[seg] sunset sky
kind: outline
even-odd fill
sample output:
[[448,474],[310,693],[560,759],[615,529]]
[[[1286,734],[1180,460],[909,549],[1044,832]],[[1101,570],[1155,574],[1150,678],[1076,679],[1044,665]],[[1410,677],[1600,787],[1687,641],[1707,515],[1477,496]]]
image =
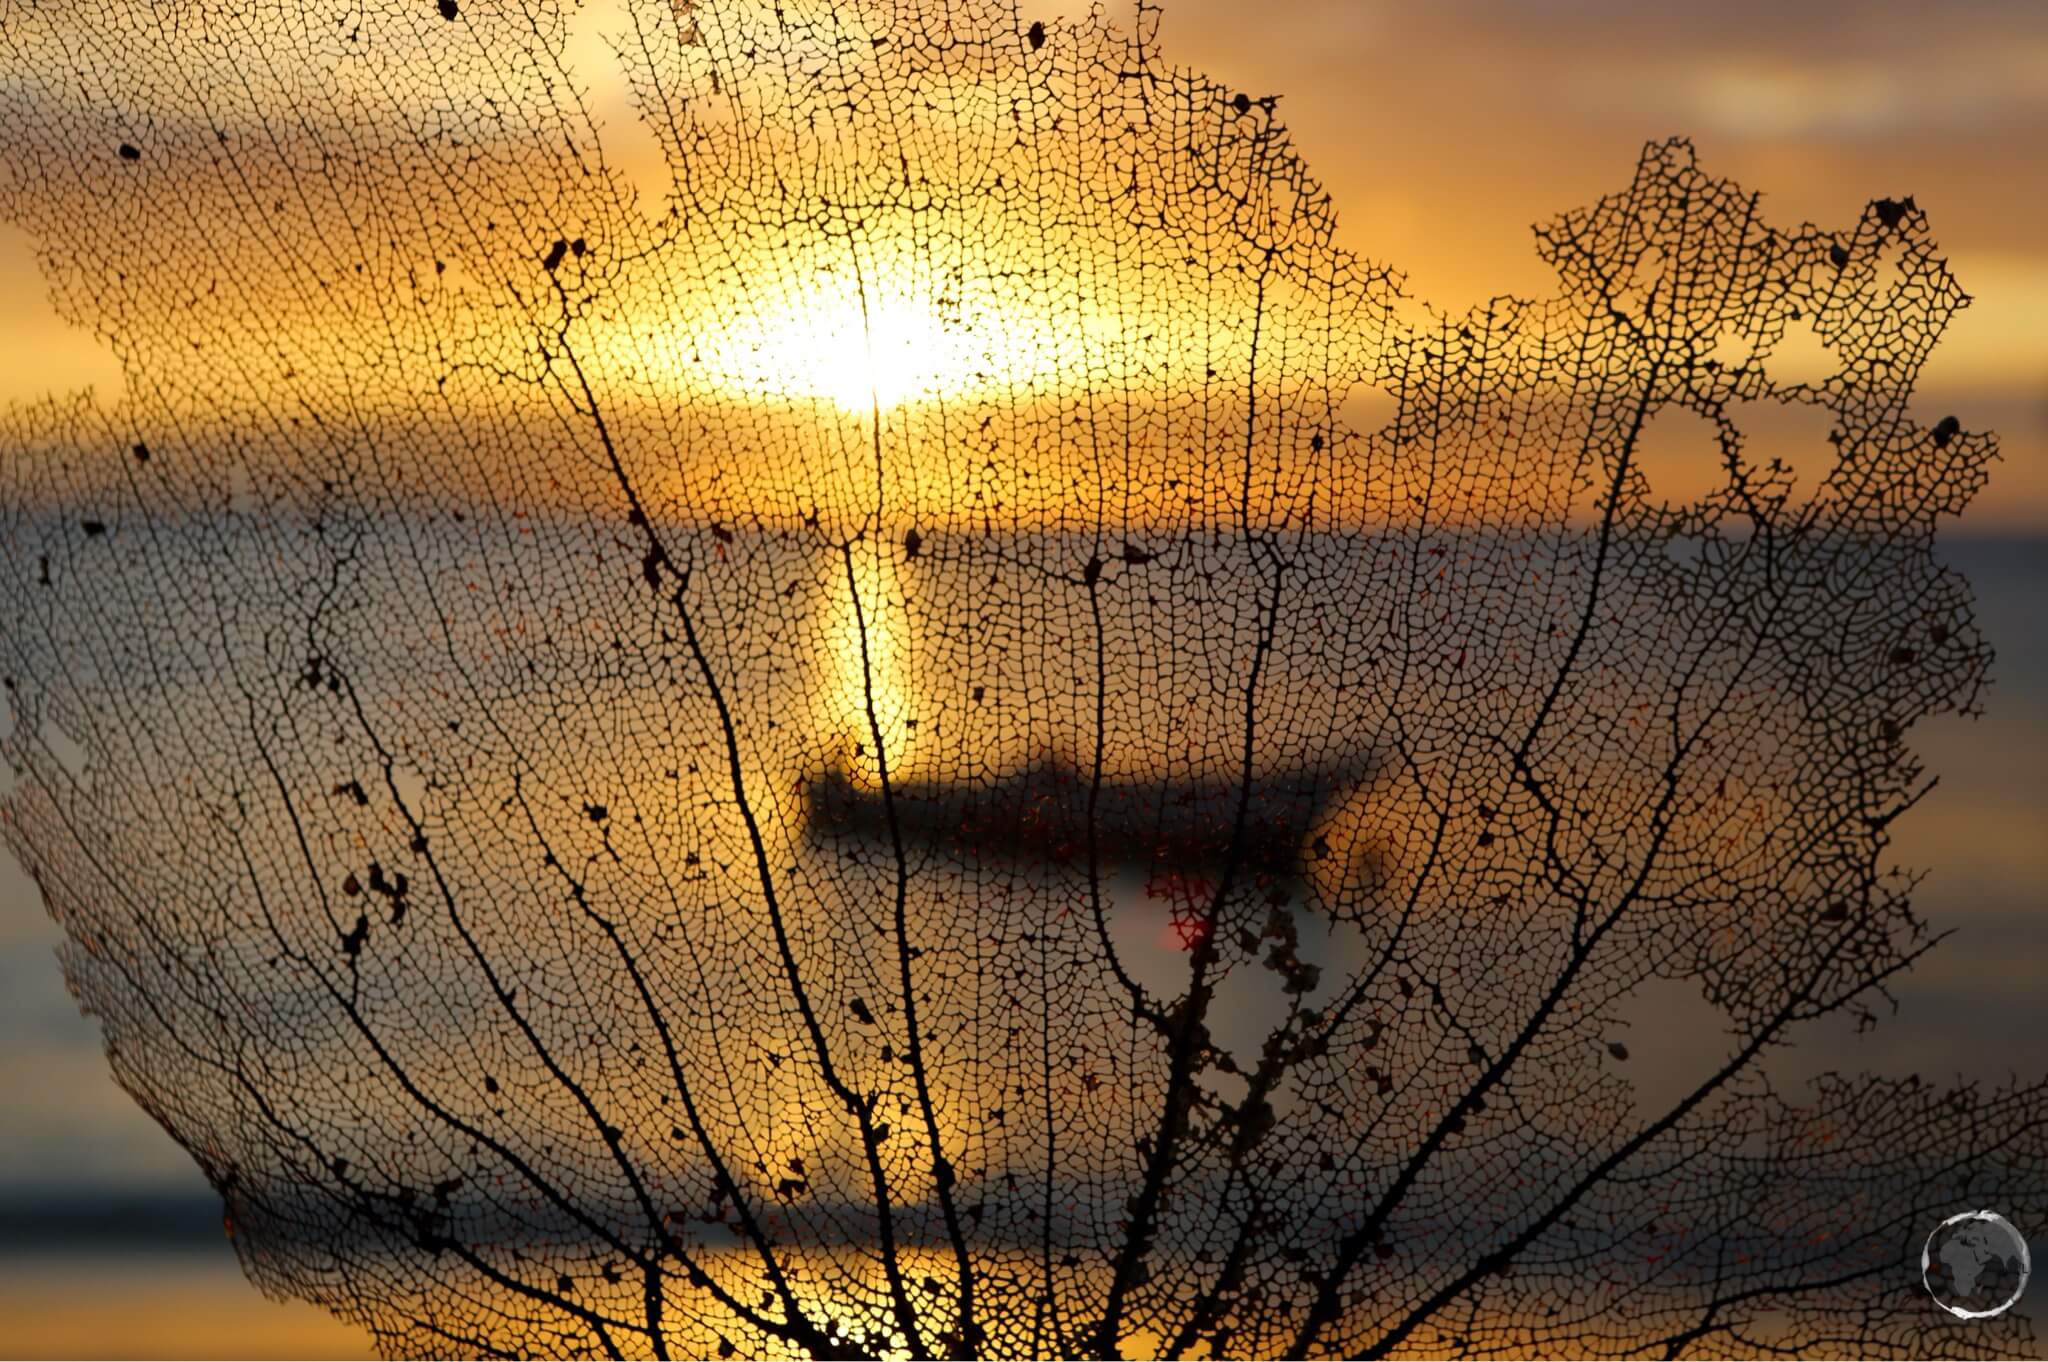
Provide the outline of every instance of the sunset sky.
[[[1504,291],[1539,296],[1551,283],[1531,248],[1530,225],[1624,185],[1644,142],[1678,134],[1694,139],[1704,169],[1762,191],[1771,221],[1850,227],[1871,197],[1915,195],[1973,304],[1956,323],[1922,379],[1919,415],[1928,423],[1954,411],[1968,427],[1998,430],[2005,455],[1970,522],[1981,529],[2048,526],[2048,228],[2048,181],[2039,173],[2048,130],[2048,11],[2021,3],[1944,6],[1809,4],[1788,13],[1764,4],[1676,7],[1602,3],[1396,5],[1317,0],[1254,7],[1217,0],[1175,0],[1160,27],[1164,56],[1255,94],[1274,93],[1306,159],[1335,195],[1348,245],[1407,274],[1410,294],[1453,309]],[[45,301],[25,235],[0,226],[0,400],[83,386],[118,391],[118,368],[91,336],[60,324]],[[608,147],[644,185],[655,148],[634,124],[622,87],[606,77],[603,35],[624,25],[611,0],[576,22],[571,62],[592,74]],[[1022,16],[1055,20],[1072,7],[1032,2]]]

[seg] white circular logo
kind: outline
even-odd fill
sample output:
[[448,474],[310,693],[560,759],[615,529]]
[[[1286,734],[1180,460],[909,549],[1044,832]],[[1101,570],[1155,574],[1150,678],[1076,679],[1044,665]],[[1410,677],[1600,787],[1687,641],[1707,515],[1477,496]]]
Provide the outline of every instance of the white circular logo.
[[1948,1313],[1965,1320],[1988,1319],[2002,1314],[2020,1300],[2030,1276],[2031,1262],[2026,1239],[2002,1216],[1986,1209],[1955,1214],[1937,1226],[1924,1242],[1921,1260],[1923,1282],[1935,1302]]

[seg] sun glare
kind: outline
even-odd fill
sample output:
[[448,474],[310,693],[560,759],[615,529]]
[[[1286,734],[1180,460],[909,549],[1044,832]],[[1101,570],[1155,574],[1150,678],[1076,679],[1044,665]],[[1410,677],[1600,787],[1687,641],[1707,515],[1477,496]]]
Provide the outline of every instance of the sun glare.
[[894,408],[908,400],[946,395],[973,380],[961,355],[960,337],[950,336],[934,317],[922,316],[909,306],[872,312],[865,324],[834,331],[816,351],[809,383],[818,395],[829,398],[845,411],[857,415]]
[[793,292],[793,302],[768,312],[751,325],[739,326],[712,363],[714,384],[749,400],[829,402],[851,416],[863,417],[913,403],[957,397],[1018,379],[1006,350],[1017,342],[1016,327],[973,326],[963,315],[955,299],[903,295],[866,296],[827,277],[811,288]]
[[1047,379],[1062,358],[1077,359],[1082,338],[1015,299],[931,277],[927,268],[911,267],[905,279],[859,277],[846,268],[820,269],[789,282],[785,302],[747,317],[739,305],[727,310],[720,336],[693,335],[678,374],[749,401],[819,401],[857,418],[920,403],[1015,392]]

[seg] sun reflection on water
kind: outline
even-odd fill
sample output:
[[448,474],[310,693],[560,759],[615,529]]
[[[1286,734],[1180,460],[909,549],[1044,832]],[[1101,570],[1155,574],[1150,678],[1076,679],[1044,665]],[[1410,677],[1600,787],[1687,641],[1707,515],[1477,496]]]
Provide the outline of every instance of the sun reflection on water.
[[822,697],[831,725],[829,732],[840,736],[839,760],[848,773],[866,782],[879,782],[884,761],[892,778],[901,775],[917,730],[916,697],[912,682],[910,626],[906,603],[909,569],[898,554],[877,545],[871,536],[852,546],[837,570],[823,655],[828,662]]

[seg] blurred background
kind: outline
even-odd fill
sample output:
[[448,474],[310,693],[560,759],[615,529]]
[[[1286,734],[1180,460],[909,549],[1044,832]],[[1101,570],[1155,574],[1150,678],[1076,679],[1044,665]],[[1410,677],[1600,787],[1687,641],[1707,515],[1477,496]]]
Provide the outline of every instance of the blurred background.
[[[1897,863],[1931,870],[1916,901],[1931,926],[1955,935],[1894,989],[1899,1009],[1862,1036],[1841,1017],[1772,1061],[1786,1083],[1833,1067],[1990,1083],[2048,1068],[2048,1008],[2039,975],[2048,957],[2048,652],[2040,604],[2048,595],[2048,107],[2048,6],[2028,3],[1649,6],[1597,0],[1396,5],[1354,0],[1169,0],[1160,34],[1165,56],[1256,95],[1273,93],[1306,158],[1334,193],[1352,247],[1407,272],[1409,292],[1454,309],[1498,293],[1544,294],[1550,282],[1531,248],[1530,224],[1627,185],[1643,143],[1679,133],[1693,138],[1704,170],[1761,190],[1772,222],[1852,226],[1869,198],[1915,196],[1974,303],[1957,321],[1920,383],[1917,416],[2000,432],[2004,458],[1969,516],[1944,530],[1938,555],[1974,580],[1982,626],[2000,654],[1981,718],[1944,717],[1916,727],[1909,739],[1941,784],[1896,830]],[[266,1302],[241,1276],[214,1197],[190,1161],[109,1079],[95,1022],[78,1014],[52,954],[58,935],[27,878],[0,852],[0,1353],[25,1356],[364,1356],[368,1339],[307,1305]],[[0,225],[0,402],[92,386],[107,401],[121,392],[119,368],[90,335],[63,327],[47,304],[28,239]],[[1630,1042],[1646,1087],[1683,1060],[1721,1052],[1711,1012],[1696,996],[1645,998]],[[579,69],[603,76],[604,34],[624,24],[609,0],[577,24]],[[609,124],[630,142],[632,117],[620,91],[600,82],[596,99]],[[1058,18],[1060,6],[1031,3],[1019,21]]]

